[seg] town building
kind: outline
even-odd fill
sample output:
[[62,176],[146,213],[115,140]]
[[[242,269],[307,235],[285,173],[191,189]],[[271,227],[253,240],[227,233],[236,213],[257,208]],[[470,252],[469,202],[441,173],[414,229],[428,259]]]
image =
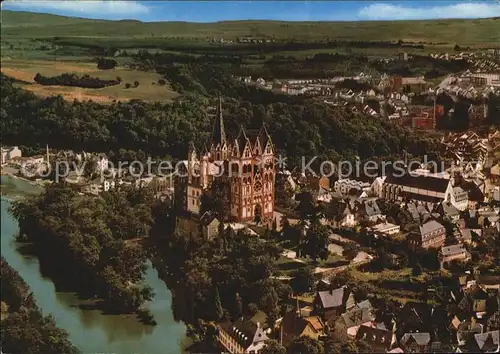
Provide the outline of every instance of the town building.
[[444,116],[444,107],[441,105],[435,105],[432,107],[413,107],[410,111],[410,115],[412,123],[412,127],[415,128],[429,130],[435,129],[436,125],[436,122]]
[[267,328],[266,321],[266,316],[262,311],[258,311],[254,316],[248,319],[241,318],[234,322],[225,321],[225,322],[217,323],[218,333],[217,337],[219,344],[225,348],[228,352],[233,354],[250,353],[257,353],[266,346],[266,341],[269,340],[268,333],[271,331]]
[[405,333],[400,340],[400,346],[404,352],[409,353],[424,353],[429,351],[431,339],[430,333],[422,333],[416,332],[414,333]]
[[396,225],[388,222],[384,222],[376,225],[372,227],[372,231],[376,234],[385,235],[391,235],[396,234],[400,232],[400,225]]
[[397,201],[412,200],[437,203],[447,200],[453,201],[453,188],[449,176],[437,173],[428,173],[416,171],[396,176],[395,174],[387,175],[380,190],[379,197],[391,201]]
[[1,150],[1,165],[7,164],[8,163],[12,161],[12,159],[22,157],[22,151],[16,146],[11,146],[9,147],[2,147]]
[[317,292],[313,302],[313,307],[314,313],[320,316],[323,320],[328,321],[333,317],[338,317],[347,310],[355,306],[355,302],[353,294],[346,286],[340,287],[340,288]]
[[385,221],[386,217],[381,211],[376,201],[376,198],[366,198],[356,203],[356,212],[359,219],[371,222],[380,222]]
[[446,232],[445,227],[436,221],[432,220],[420,226],[418,232],[411,232],[407,237],[410,247],[414,248],[414,249],[419,247],[426,248],[437,248],[441,247],[444,243],[446,236]]
[[375,319],[375,315],[373,314],[371,306],[367,307],[361,307],[355,306],[355,307],[342,314],[332,323],[332,320],[328,321],[335,334],[336,338],[351,339],[355,339],[358,331],[361,326],[367,326],[371,324]]
[[350,192],[354,189],[360,191],[366,191],[370,189],[370,184],[368,183],[355,180],[347,179],[340,179],[334,182],[334,191],[338,194],[345,196],[348,196]]
[[394,345],[396,341],[396,337],[394,333],[383,326],[371,325],[361,325],[357,331],[356,340],[361,341],[361,340],[368,344],[374,352],[385,353]]
[[487,86],[500,87],[500,74],[496,73],[472,73],[467,76],[466,76],[461,79],[473,85],[482,86]]
[[445,246],[441,247],[440,256],[441,264],[443,265],[448,262],[455,260],[460,261],[468,261],[471,257],[470,253],[467,251],[462,243],[453,245]]
[[213,211],[207,211],[201,216],[200,221],[203,238],[206,240],[210,240],[218,236],[220,222]]
[[495,353],[500,351],[500,330],[495,330],[483,333],[474,334],[474,338],[477,346],[478,352]]
[[500,163],[498,163],[490,168],[490,179],[492,183],[496,184],[500,183]]
[[438,206],[436,210],[440,215],[453,222],[457,222],[460,218],[460,213],[458,209],[451,203],[448,201],[442,201]]
[[253,135],[241,127],[238,136],[232,141],[226,137],[222,112],[222,103],[220,100],[213,130],[211,146],[202,153],[198,153],[193,145],[190,149],[188,159],[187,207],[188,211],[198,214],[200,209],[200,199],[203,192],[208,189],[215,178],[221,178],[228,182],[229,187],[230,219],[241,222],[254,221],[255,215],[260,214],[262,221],[271,220],[274,214],[274,188],[275,182],[274,147],[265,126]]
[[461,187],[458,186],[453,188],[453,198],[454,202],[453,204],[457,209],[461,211],[465,211],[468,207],[469,202],[468,197],[468,193],[461,188]]
[[284,346],[288,346],[293,341],[297,338],[306,336],[307,337],[317,340],[324,335],[324,324],[322,320],[319,316],[302,316],[300,311],[293,311],[286,313],[281,322],[281,326],[280,330],[281,334],[281,341]]

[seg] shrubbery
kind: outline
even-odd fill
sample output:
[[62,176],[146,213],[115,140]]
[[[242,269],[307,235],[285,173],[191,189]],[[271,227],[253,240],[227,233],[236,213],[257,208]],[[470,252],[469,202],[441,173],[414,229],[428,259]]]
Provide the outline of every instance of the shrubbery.
[[119,84],[121,82],[118,80],[104,80],[94,77],[88,75],[84,75],[80,77],[74,74],[65,73],[57,76],[49,77],[45,77],[38,72],[34,78],[35,82],[42,85],[52,85],[69,86],[87,88],[102,88]]
[[117,63],[115,60],[111,59],[102,58],[98,58],[97,63],[97,68],[102,70],[106,70],[113,69],[116,67]]

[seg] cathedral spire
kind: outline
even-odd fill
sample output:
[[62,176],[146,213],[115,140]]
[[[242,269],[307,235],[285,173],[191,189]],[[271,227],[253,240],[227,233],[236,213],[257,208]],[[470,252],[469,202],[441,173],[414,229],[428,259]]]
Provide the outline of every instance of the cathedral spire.
[[216,118],[214,124],[212,138],[212,143],[216,146],[218,145],[222,147],[226,142],[226,137],[225,133],[223,117],[222,112],[222,99],[219,95],[219,101],[217,109]]

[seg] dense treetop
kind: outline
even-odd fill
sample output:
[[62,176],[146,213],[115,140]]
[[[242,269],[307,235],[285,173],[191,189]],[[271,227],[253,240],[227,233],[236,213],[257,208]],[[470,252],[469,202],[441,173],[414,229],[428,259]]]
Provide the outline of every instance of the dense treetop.
[[[34,244],[35,254],[39,257],[41,265],[54,280],[56,284],[63,285],[88,297],[96,296],[103,299],[107,310],[119,312],[133,312],[145,301],[153,296],[152,289],[141,285],[146,268],[146,254],[139,246],[125,242],[129,239],[148,235],[153,221],[151,211],[152,197],[147,193],[147,189],[115,190],[105,193],[100,197],[78,195],[71,187],[64,184],[55,184],[47,187],[44,193],[15,203],[10,210],[19,222],[20,237]],[[59,271],[65,269],[64,275]]]
[[[141,101],[119,102],[106,106],[91,102],[66,102],[61,96],[41,99],[30,93],[14,87],[9,79],[1,75],[1,114],[2,144],[23,145],[29,147],[42,147],[49,143],[51,148],[104,152],[113,151],[118,153],[121,149],[139,151],[147,155],[162,157],[168,154],[175,158],[186,158],[189,141],[195,141],[199,146],[208,141],[213,118],[207,115],[207,107],[214,102],[201,95],[188,94],[171,104],[147,103]],[[318,155],[336,159],[343,158],[397,155],[404,149],[415,155],[421,155],[431,148],[432,142],[415,136],[406,130],[366,115],[347,112],[340,108],[328,106],[324,104],[288,98],[239,86],[227,86],[224,93],[227,97],[224,102],[224,116],[230,135],[235,136],[241,124],[249,128],[258,128],[265,122],[278,150],[299,162],[301,157]],[[216,93],[225,87],[224,78],[215,69],[194,80],[205,92]]]

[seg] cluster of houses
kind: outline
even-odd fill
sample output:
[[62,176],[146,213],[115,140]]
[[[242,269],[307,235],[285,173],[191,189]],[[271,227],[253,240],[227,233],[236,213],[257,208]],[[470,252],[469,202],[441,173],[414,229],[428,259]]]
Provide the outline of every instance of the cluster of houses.
[[352,80],[360,82],[371,82],[373,76],[363,73],[357,75],[352,77],[335,77],[327,79],[299,79],[277,80],[267,81],[262,78],[258,78],[253,80],[251,76],[241,77],[234,77],[235,80],[251,85],[255,85],[262,88],[291,95],[320,96],[334,96],[339,90],[335,87],[336,84],[345,80]]
[[[314,297],[311,303],[300,304],[298,297],[296,308],[270,324],[264,312],[260,311],[251,317],[217,323],[219,344],[226,351],[233,353],[258,353],[271,338],[286,346],[302,336],[317,340],[350,341],[364,341],[374,352],[397,353],[434,352],[468,352],[491,353],[500,352],[500,319],[499,304],[500,276],[467,271],[455,276],[448,293],[440,294],[441,302],[414,302],[409,300],[391,312],[380,310],[380,298],[375,294],[368,294],[361,299],[347,286],[336,288],[326,279],[317,280]],[[491,184],[498,189],[499,165],[486,162],[498,151],[500,131],[482,137],[475,133],[450,135],[443,140],[443,150],[454,152],[458,162],[446,171],[438,173],[421,168],[402,176],[386,175],[369,182],[353,179],[339,179],[330,186],[329,178],[306,176],[296,172],[280,171],[279,176],[295,190],[306,185],[317,201],[333,206],[335,216],[328,221],[333,227],[352,227],[364,222],[375,235],[388,238],[403,237],[410,249],[437,249],[439,260],[442,266],[452,262],[466,262],[471,259],[470,251],[475,245],[474,238],[487,233],[500,234],[500,206],[489,203],[495,198],[485,186]],[[379,203],[392,202],[410,214],[414,227],[406,231],[382,212]],[[475,181],[484,177],[482,184]],[[476,226],[471,228],[471,219]]]
[[[437,87],[433,87],[422,77],[407,77],[383,75],[377,83],[372,76],[361,73],[357,77],[307,80],[292,80],[267,82],[260,78],[253,82],[251,77],[236,78],[248,84],[253,84],[267,89],[294,95],[302,95],[323,97],[326,104],[341,107],[352,112],[360,112],[370,116],[386,119],[395,124],[426,130],[433,130],[439,120],[445,116],[444,107],[440,105],[420,106],[412,103],[413,98],[416,94],[425,95],[434,100],[437,95],[445,93],[456,99],[460,98],[471,99],[483,99],[482,104],[471,104],[468,113],[471,122],[482,123],[488,114],[486,98],[491,94],[499,94],[500,80],[499,75],[491,72],[472,73],[467,71],[459,75],[451,75],[444,79]],[[338,89],[335,84],[346,79],[350,79],[364,83],[368,83],[374,87],[365,91],[356,91],[352,89]],[[451,117],[454,113],[454,108],[446,113]],[[368,105],[369,101],[377,102],[376,106]]]
[[[393,173],[378,177],[370,182],[347,178],[336,180],[330,188],[329,178],[321,177],[316,187],[311,190],[318,202],[327,204],[330,212],[328,223],[334,227],[353,227],[361,223],[368,224],[373,233],[385,237],[393,237],[397,234],[405,236],[410,248],[435,248],[439,250],[442,264],[455,260],[468,261],[471,254],[465,250],[465,244],[471,244],[471,233],[477,235],[486,230],[500,230],[498,198],[499,194],[499,162],[495,152],[500,151],[500,132],[498,131],[481,138],[477,133],[451,134],[442,140],[444,155],[452,159],[451,165],[443,172],[432,172],[423,166],[408,173],[400,174]],[[380,202],[395,203],[412,218],[413,226],[419,225],[410,230],[404,230],[381,212]],[[298,185],[309,185],[306,180],[318,178],[280,171],[282,177],[293,188],[298,189]],[[473,229],[467,227],[462,214],[468,211],[467,220],[477,220]],[[452,223],[453,231],[446,230],[445,224]]]
[[498,94],[500,87],[500,74],[492,72],[486,72],[472,73],[471,71],[467,71],[459,75],[451,75],[445,78],[438,86],[435,91],[436,94],[445,93],[452,95],[452,97],[459,97],[471,99],[478,99],[489,96],[491,94]]
[[1,147],[1,166],[9,166],[20,172],[22,177],[34,177],[46,172],[50,161],[48,150],[48,146],[46,155],[38,155],[26,157],[22,156],[22,150],[17,146],[10,146],[6,147]]
[[500,59],[500,49],[496,48],[492,48],[485,51],[481,51],[467,52],[463,51],[455,53],[431,53],[429,57],[436,59],[452,61],[453,60],[466,60],[472,63],[480,63],[486,61],[497,64]]
[[329,338],[337,342],[362,341],[374,352],[384,353],[447,352],[458,353],[467,352],[490,353],[499,352],[500,346],[499,337],[500,315],[498,311],[499,300],[497,296],[500,283],[499,277],[492,277],[466,274],[455,280],[455,285],[448,295],[449,301],[445,304],[435,305],[425,302],[415,302],[409,301],[395,309],[394,313],[377,313],[374,305],[378,300],[376,294],[370,294],[364,299],[357,299],[347,285],[335,289],[326,281],[317,282],[317,290],[311,305],[301,306],[297,300],[297,307],[270,325],[265,313],[259,311],[253,316],[239,319],[233,322],[227,321],[217,323],[219,345],[230,353],[258,353],[266,344],[269,339],[274,338],[286,347],[299,337],[308,337],[315,340],[325,340]]
[[13,162],[17,159],[22,157],[22,151],[16,146],[7,146],[5,147],[1,147],[1,152],[0,161],[2,166],[6,165]]

